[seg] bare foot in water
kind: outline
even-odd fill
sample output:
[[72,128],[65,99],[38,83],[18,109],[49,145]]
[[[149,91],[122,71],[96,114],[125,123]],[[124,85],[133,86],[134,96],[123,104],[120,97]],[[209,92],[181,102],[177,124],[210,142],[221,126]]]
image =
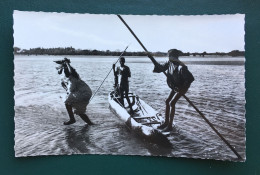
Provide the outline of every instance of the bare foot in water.
[[86,123],[89,125],[96,125],[94,123],[90,121],[91,122]]
[[70,120],[68,121],[63,123],[64,125],[68,125],[72,124],[76,122],[75,120]]
[[173,127],[171,126],[167,126],[166,128],[161,131],[164,132],[169,132],[173,130]]
[[86,114],[79,114],[79,115],[83,121],[84,121],[89,125],[94,125],[94,124],[89,118]]
[[168,126],[168,123],[164,123],[157,128],[158,129],[163,129]]

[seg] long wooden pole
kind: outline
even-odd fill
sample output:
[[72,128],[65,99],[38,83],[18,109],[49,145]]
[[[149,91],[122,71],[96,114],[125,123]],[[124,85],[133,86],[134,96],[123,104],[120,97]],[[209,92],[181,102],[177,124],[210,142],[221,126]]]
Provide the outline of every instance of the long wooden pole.
[[[189,99],[186,95],[183,95],[183,96],[189,103],[200,115],[206,122],[214,131],[226,144],[236,155],[239,158],[237,159],[242,159],[240,155],[237,152],[230,144],[216,129],[213,125],[203,114]],[[120,15],[117,15],[119,18],[124,24],[136,39],[143,48],[145,51],[150,57],[149,57],[153,63],[154,65],[158,64],[157,62],[148,51],[142,43],[135,34],[124,20]],[[163,73],[166,75],[166,74],[164,71]]]
[[[112,67],[102,82],[101,85],[100,85],[92,96],[90,100],[91,101],[94,97],[100,88],[103,84],[104,82],[111,72],[113,68]],[[125,52],[129,46],[129,44],[121,54],[117,60],[114,64],[116,64]]]
[[226,144],[236,155],[239,159],[242,159],[240,155],[237,152],[230,144],[217,130],[213,125],[204,115],[189,99],[185,94],[183,95],[182,95],[190,104],[200,115],[206,122],[215,132]]
[[159,64],[157,62],[148,51],[142,43],[131,29],[120,15],[117,15],[119,18],[125,25],[135,38],[146,52],[151,58],[151,60],[153,63],[154,64]]

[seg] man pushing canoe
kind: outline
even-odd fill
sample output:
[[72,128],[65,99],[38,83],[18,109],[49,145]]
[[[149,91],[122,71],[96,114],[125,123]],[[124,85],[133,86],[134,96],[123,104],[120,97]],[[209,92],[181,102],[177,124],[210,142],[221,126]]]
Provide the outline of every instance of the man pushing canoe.
[[[162,125],[157,128],[160,129],[164,129],[165,132],[171,131],[173,129],[172,127],[175,111],[175,106],[177,102],[180,98],[183,95],[187,92],[191,84],[194,80],[193,76],[189,71],[186,65],[179,60],[179,57],[180,51],[176,49],[172,49],[168,51],[169,61],[162,65],[157,63],[153,71],[157,73],[164,72],[166,71],[167,81],[168,86],[172,89],[166,101],[165,121]],[[150,58],[153,56],[149,55],[148,57]]]
[[[89,86],[81,79],[79,75],[76,71],[70,64],[70,60],[66,58],[62,59],[64,60],[57,61],[53,61],[58,64],[59,64],[59,67],[57,67],[58,71],[58,74],[62,74],[63,71],[65,76],[62,80],[61,86],[67,91],[67,97],[65,102],[65,106],[69,115],[69,121],[64,122],[64,125],[68,125],[72,124],[76,122],[74,115],[75,112],[75,114],[80,116],[83,121],[90,125],[93,125],[86,113],[86,108],[92,95],[92,92]],[[74,113],[73,111],[74,108]]]

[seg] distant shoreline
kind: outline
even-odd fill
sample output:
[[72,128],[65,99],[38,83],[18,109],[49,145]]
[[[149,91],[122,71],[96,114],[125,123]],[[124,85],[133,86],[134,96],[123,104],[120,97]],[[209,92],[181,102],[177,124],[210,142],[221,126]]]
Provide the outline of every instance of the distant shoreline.
[[[65,55],[67,54],[63,55],[59,55],[43,54],[20,54],[14,53],[15,57],[16,55],[23,56],[51,56],[60,57],[58,56],[63,57],[76,57],[74,56],[81,57],[117,57],[119,56],[111,55]],[[189,55],[191,56],[180,56],[180,58],[210,58],[210,57],[214,58],[218,57],[219,58],[228,58],[226,57],[232,58],[243,57],[245,56],[234,56],[222,55],[224,56],[220,55],[205,55],[204,57],[202,56],[196,55],[198,56]],[[134,56],[122,55],[125,57],[131,58],[144,57],[148,57],[146,56]],[[156,56],[154,57],[161,58],[168,58],[168,56]]]
[[[123,51],[117,50],[113,51],[107,50],[106,51],[102,50],[98,50],[94,49],[95,50],[85,49],[76,49],[72,47],[68,47],[62,48],[61,47],[57,48],[43,48],[37,47],[39,48],[22,49],[18,47],[14,47],[13,50],[14,50],[14,54],[27,55],[81,55],[88,56],[86,55],[93,56],[119,56],[121,55]],[[206,51],[202,52],[196,52],[190,53],[192,52],[186,52],[178,51],[180,57],[181,56],[191,56],[195,57],[200,56],[204,57],[207,56],[215,56],[213,57],[220,56],[220,57],[227,56],[235,57],[240,56],[245,56],[245,51],[233,50],[229,52],[221,52],[207,53]],[[147,53],[143,51],[124,51],[123,55],[126,56],[147,56]],[[150,55],[157,57],[167,57],[167,52],[155,51],[157,52],[149,52]]]

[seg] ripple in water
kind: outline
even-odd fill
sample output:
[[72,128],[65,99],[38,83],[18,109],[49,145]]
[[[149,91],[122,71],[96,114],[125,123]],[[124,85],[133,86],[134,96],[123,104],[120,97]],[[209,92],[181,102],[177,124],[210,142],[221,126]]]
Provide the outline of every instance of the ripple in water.
[[[114,75],[110,75],[87,109],[87,114],[96,125],[88,126],[76,115],[77,122],[70,126],[64,126],[62,122],[69,119],[63,101],[65,92],[60,85],[60,78],[57,73],[53,60],[61,59],[61,56],[15,56],[15,156],[26,156],[51,155],[86,154],[140,155],[166,156],[229,160],[235,160],[236,156],[182,97],[177,104],[174,121],[175,125],[174,131],[170,134],[169,139],[172,144],[172,148],[166,148],[144,141],[126,128],[124,124],[109,110],[107,95],[112,89]],[[194,74],[195,80],[187,94],[186,94],[214,125],[219,132],[232,144],[245,161],[245,94],[243,58],[237,58],[232,62],[231,58],[216,60],[212,63],[207,58],[197,61],[193,59],[185,58],[190,70]],[[152,73],[153,67],[148,58],[142,57],[126,58],[126,64],[131,68],[130,90],[137,94],[150,105],[164,115],[164,101],[167,97],[169,92],[164,75]],[[112,64],[117,58],[113,57],[80,57],[75,56],[71,57],[72,66],[76,68],[82,79],[95,91],[111,68]],[[157,58],[162,63],[166,58]],[[222,61],[216,65],[215,61]]]

